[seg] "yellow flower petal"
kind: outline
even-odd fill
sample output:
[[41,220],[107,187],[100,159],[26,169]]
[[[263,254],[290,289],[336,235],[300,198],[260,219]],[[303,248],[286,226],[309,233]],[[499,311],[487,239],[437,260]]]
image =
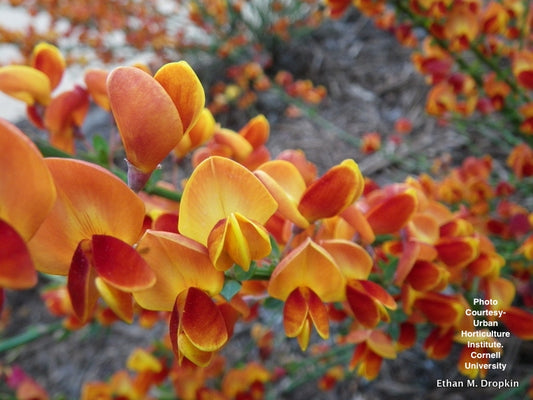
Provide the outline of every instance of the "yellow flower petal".
[[144,308],[152,310],[171,311],[174,306],[177,295],[188,287],[198,287],[213,296],[220,292],[224,283],[224,274],[213,267],[205,247],[194,241],[181,235],[173,233],[147,230],[138,245],[138,250],[151,267],[156,276],[156,281],[155,285],[146,290],[134,291],[134,299]]
[[183,61],[164,64],[156,73],[154,77],[168,93],[173,101],[179,113],[183,126],[183,133],[186,134],[194,125],[198,119],[200,114],[204,108],[205,102],[205,94],[201,83],[194,71],[187,62]]
[[209,234],[216,224],[233,213],[238,213],[250,220],[260,224],[264,224],[277,208],[277,204],[270,194],[257,178],[247,169],[234,161],[226,158],[215,156],[201,162],[193,172],[185,187],[180,204],[180,214],[178,229],[180,233],[197,241],[203,245],[207,245]]
[[317,244],[308,238],[301,244],[284,257],[274,270],[269,281],[268,292],[271,296],[279,299],[284,300],[288,297],[293,290],[299,287],[307,287],[317,294],[323,302],[340,301],[344,300],[344,291],[345,279],[335,261],[327,251]]
[[210,256],[216,269],[223,271],[228,269],[235,263],[246,271],[248,270],[252,260],[263,258],[271,252],[271,247],[269,235],[265,228],[252,222],[245,217],[238,213],[232,213],[227,219],[220,223],[212,230],[208,240],[208,247]]
[[12,97],[22,101],[29,105],[36,103],[47,105],[51,99],[51,87],[49,78],[46,74],[36,69],[29,66],[19,65],[9,65],[0,68],[0,91]]

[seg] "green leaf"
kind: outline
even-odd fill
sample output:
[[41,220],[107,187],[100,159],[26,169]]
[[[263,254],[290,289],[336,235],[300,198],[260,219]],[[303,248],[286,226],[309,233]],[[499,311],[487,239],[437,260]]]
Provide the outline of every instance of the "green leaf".
[[241,283],[235,280],[226,280],[223,288],[220,294],[228,301],[229,301],[238,293],[242,286]]
[[236,264],[233,267],[234,275],[236,280],[243,281],[248,280],[252,278],[257,268],[256,262],[252,261],[251,263],[248,271],[246,271],[240,266]]
[[278,299],[270,297],[268,297],[264,300],[263,305],[265,309],[276,310],[280,310],[283,308],[284,302]]
[[93,146],[95,153],[96,161],[101,165],[107,165],[109,160],[109,149],[108,142],[103,137],[99,135],[95,135],[93,138]]

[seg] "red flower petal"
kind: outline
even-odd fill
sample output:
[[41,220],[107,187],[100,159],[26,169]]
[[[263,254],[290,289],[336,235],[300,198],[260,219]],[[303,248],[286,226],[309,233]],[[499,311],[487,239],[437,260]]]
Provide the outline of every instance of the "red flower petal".
[[67,287],[73,309],[77,317],[82,321],[86,321],[89,317],[95,306],[98,298],[98,292],[94,283],[96,275],[95,271],[91,266],[92,250],[90,240],[82,240],[77,247],[72,260],[68,275]]
[[515,307],[511,307],[507,309],[500,319],[503,324],[515,335],[524,340],[533,340],[533,314],[521,309]]
[[155,283],[155,276],[146,262],[133,247],[122,241],[111,236],[103,235],[92,235],[92,249],[94,261],[94,266],[99,276],[107,282],[119,289],[130,292],[137,290],[147,289]]
[[417,206],[417,199],[414,190],[408,190],[390,197],[381,202],[371,209],[366,215],[367,220],[376,235],[383,234],[393,233],[405,226],[415,211]]
[[15,229],[6,222],[0,219],[0,243],[2,243],[0,247],[0,287],[4,287],[12,289],[23,289],[33,287],[37,282],[37,274],[35,269],[27,247],[22,237],[17,233]]
[[225,344],[228,339],[227,330],[224,319],[218,308],[210,297],[202,290],[192,287],[187,290],[185,299],[180,294],[177,301],[184,301],[183,313],[181,315],[181,324],[183,331],[194,346],[203,351],[215,351],[221,348]]
[[283,319],[285,331],[288,337],[295,337],[299,335],[303,328],[309,311],[307,303],[299,288],[297,288],[290,293],[285,302],[283,313]]

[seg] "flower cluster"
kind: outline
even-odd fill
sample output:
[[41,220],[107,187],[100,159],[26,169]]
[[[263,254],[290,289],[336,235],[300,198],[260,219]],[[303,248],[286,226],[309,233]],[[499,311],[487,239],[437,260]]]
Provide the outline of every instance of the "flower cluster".
[[[264,385],[280,375],[255,362],[226,372],[220,352],[231,339],[237,324],[257,322],[252,336],[265,360],[273,352],[273,332],[262,325],[259,311],[274,301],[281,305],[284,333],[306,351],[315,333],[335,348],[351,353],[347,368],[370,380],[378,375],[383,359],[392,359],[421,340],[429,358],[447,358],[454,342],[461,345],[460,331],[476,332],[475,317],[465,314],[473,291],[482,298],[495,299],[506,314],[500,320],[517,338],[533,339],[533,314],[514,305],[515,296],[530,302],[533,217],[529,211],[505,198],[514,189],[510,183],[491,183],[491,158],[470,159],[439,181],[423,175],[381,187],[363,176],[355,160],[346,159],[321,174],[300,150],[286,150],[273,158],[265,145],[270,129],[267,118],[259,114],[237,132],[220,126],[205,106],[204,90],[193,69],[185,61],[164,64],[154,75],[144,66],[122,66],[109,71],[87,70],[83,85],[59,94],[53,91],[62,77],[65,63],[60,52],[49,43],[35,47],[31,64],[0,67],[0,90],[27,104],[29,120],[49,132],[50,143],[65,157],[44,157],[32,141],[12,123],[0,120],[0,169],[4,171],[0,186],[0,292],[35,287],[39,274],[64,277],[64,284],[42,294],[51,313],[65,318],[65,326],[75,330],[95,321],[106,325],[118,320],[150,327],[160,319],[169,324],[163,354],[159,348],[133,351],[125,371],[118,372],[107,382],[89,382],[82,391],[82,399],[117,396],[130,399],[144,398],[151,387],[170,380],[175,394],[185,399],[262,397]],[[82,159],[74,143],[91,102],[111,113],[120,136],[128,171],[125,175],[110,157],[100,164]],[[193,172],[180,185],[157,179],[153,171],[170,155],[179,160],[192,153]],[[510,272],[490,235],[519,242]],[[509,156],[509,165],[522,177],[531,171],[530,159],[518,151]],[[334,366],[321,381],[325,388],[345,376],[343,366]],[[458,368],[464,375],[485,377],[487,370],[462,370],[468,352],[462,353]],[[223,375],[221,389],[208,387],[209,378]],[[166,192],[149,192],[152,187],[165,188]]]

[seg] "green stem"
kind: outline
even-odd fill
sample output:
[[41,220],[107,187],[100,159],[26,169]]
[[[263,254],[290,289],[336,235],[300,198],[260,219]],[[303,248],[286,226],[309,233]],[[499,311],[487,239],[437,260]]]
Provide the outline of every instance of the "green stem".
[[15,348],[21,346],[57,331],[64,328],[62,322],[57,322],[47,325],[41,325],[33,326],[29,327],[26,331],[16,336],[0,341],[0,353],[2,353]]

